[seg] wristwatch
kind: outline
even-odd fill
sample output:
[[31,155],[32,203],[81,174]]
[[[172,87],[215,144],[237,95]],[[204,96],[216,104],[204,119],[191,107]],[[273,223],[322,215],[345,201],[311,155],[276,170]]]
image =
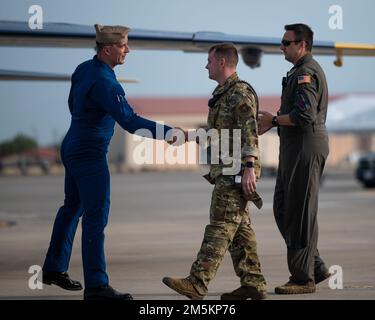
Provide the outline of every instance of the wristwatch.
[[272,122],[271,122],[273,127],[275,127],[279,126],[278,119],[277,121],[277,116],[275,116],[272,118]]
[[248,168],[253,168],[254,166],[254,162],[250,161],[248,161],[245,163],[245,167]]

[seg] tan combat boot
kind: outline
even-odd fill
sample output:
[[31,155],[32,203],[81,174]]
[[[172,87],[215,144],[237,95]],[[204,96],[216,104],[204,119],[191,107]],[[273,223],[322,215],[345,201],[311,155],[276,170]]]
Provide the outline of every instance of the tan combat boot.
[[275,289],[275,293],[278,294],[299,294],[314,293],[316,290],[315,284],[312,280],[302,285],[290,281],[285,284],[281,286],[276,287]]
[[267,298],[267,294],[265,290],[258,290],[257,288],[249,286],[242,286],[229,293],[225,293],[221,295],[221,300],[245,300],[251,298],[249,299],[256,300],[262,300]]
[[173,290],[182,295],[184,295],[190,299],[195,300],[202,300],[204,296],[198,292],[190,280],[186,278],[180,279],[176,279],[168,277],[163,277],[162,282]]

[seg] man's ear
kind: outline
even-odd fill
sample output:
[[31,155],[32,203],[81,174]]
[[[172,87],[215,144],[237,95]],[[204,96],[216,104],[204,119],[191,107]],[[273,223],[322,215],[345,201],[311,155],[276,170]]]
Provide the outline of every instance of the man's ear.
[[106,55],[110,55],[110,46],[104,46],[103,50],[105,54]]
[[307,50],[307,42],[305,41],[301,41],[302,47],[306,52]]
[[224,58],[220,58],[219,64],[221,67],[225,67],[226,63],[226,59]]

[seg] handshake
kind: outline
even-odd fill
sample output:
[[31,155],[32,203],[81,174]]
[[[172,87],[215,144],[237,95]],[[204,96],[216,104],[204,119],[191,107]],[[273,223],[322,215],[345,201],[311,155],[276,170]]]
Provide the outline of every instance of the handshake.
[[[175,146],[179,146],[187,142],[191,141],[190,139],[189,141],[189,136],[188,131],[181,129],[183,128],[178,127],[174,127],[174,128],[170,130],[167,132],[165,140],[171,145]],[[195,138],[194,136],[194,140],[197,141]]]

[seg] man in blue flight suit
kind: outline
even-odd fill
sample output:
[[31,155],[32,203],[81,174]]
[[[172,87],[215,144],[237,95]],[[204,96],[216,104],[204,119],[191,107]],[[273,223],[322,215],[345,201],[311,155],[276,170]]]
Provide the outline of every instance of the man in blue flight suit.
[[[54,284],[68,290],[82,290],[82,285],[78,282],[71,279],[67,273],[74,237],[79,220],[82,215],[82,255],[85,287],[84,294],[84,299],[112,299],[129,300],[133,299],[131,295],[118,292],[110,286],[107,274],[104,250],[104,230],[107,223],[110,205],[110,178],[106,156],[109,143],[113,134],[116,120],[127,132],[134,133],[138,129],[148,129],[156,139],[156,123],[136,115],[126,100],[124,90],[118,82],[113,70],[116,65],[124,64],[126,55],[129,51],[128,42],[128,36],[129,28],[122,26],[109,26],[95,25],[96,32],[97,54],[93,58],[79,65],[73,74],[68,103],[72,117],[71,124],[62,144],[61,155],[65,170],[65,197],[64,204],[59,210],[56,217],[49,247],[43,267],[43,283],[48,284]],[[173,128],[164,126],[164,134]]]

